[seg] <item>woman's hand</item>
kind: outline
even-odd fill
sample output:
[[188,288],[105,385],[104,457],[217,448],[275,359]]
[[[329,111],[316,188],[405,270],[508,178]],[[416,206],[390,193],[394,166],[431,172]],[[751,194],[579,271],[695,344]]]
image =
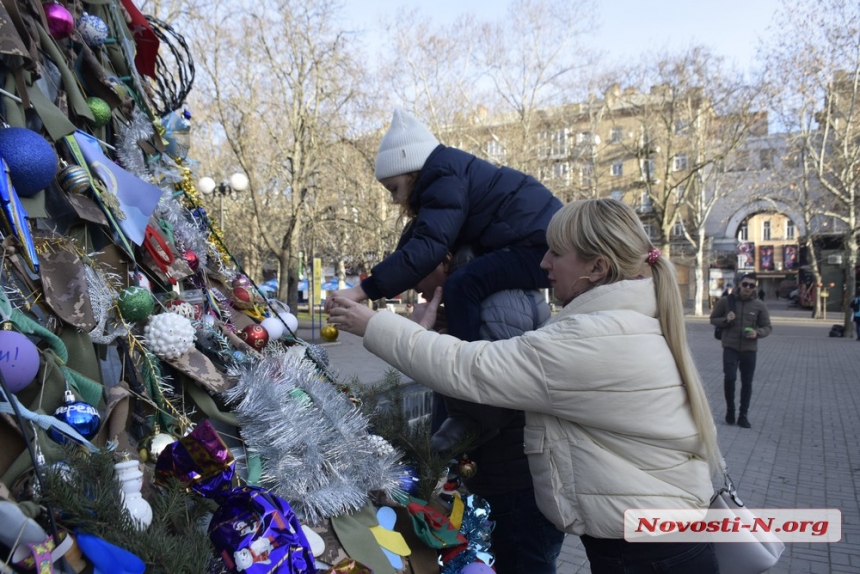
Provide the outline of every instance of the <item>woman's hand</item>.
[[367,296],[359,284],[352,287],[331,292],[327,296],[324,310],[328,313],[330,313],[334,305],[334,299],[349,300],[359,303],[367,299]]
[[338,297],[330,298],[332,305],[329,315],[328,323],[335,326],[339,329],[358,336],[364,336],[369,321],[377,312],[358,302],[345,298]]

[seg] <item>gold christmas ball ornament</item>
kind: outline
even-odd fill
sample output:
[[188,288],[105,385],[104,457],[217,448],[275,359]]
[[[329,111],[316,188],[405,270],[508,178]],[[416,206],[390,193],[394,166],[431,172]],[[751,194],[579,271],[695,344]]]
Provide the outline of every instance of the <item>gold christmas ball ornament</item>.
[[321,328],[320,333],[323,339],[328,342],[332,342],[336,341],[339,335],[339,330],[333,325],[326,325]]
[[151,433],[140,440],[138,453],[142,462],[149,462],[153,464],[157,461],[158,455],[169,445],[179,439],[171,434],[162,432],[159,425],[157,423],[153,425]]
[[461,477],[466,479],[474,477],[477,473],[477,466],[475,462],[465,456],[460,459],[458,467],[458,473]]

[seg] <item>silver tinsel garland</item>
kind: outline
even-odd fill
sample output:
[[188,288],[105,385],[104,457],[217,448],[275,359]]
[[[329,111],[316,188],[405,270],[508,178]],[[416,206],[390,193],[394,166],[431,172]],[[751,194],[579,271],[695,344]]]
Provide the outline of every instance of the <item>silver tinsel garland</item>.
[[248,447],[259,452],[263,458],[263,485],[287,500],[300,519],[317,525],[322,519],[362,508],[368,502],[368,491],[379,490],[391,494],[399,485],[399,452],[381,447],[367,434],[368,420],[350,401],[331,384],[321,379],[314,364],[304,356],[278,345],[264,351],[262,359],[254,363],[231,367],[228,375],[239,383],[224,395],[240,422],[241,434]]
[[88,264],[84,264],[85,275],[93,313],[97,324],[89,333],[91,340],[97,344],[110,345],[116,338],[126,336],[130,331],[117,313],[116,303],[121,283],[120,277],[115,274],[107,273]]
[[[195,251],[201,266],[206,267],[210,255],[209,232],[200,228],[192,219],[183,205],[173,197],[174,185],[182,182],[182,168],[166,155],[162,155],[158,162],[148,165],[138,142],[142,140],[149,140],[154,134],[153,124],[141,111],[135,111],[129,124],[120,128],[117,135],[117,157],[123,168],[142,180],[162,187],[162,196],[154,213],[158,219],[167,221],[172,228],[173,239],[179,249]],[[211,252],[218,251],[212,247]]]

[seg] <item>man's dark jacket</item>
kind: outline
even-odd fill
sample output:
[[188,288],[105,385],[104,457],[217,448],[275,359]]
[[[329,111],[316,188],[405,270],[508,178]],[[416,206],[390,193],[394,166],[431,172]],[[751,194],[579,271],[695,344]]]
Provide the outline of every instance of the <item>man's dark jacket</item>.
[[[766,337],[772,332],[772,328],[768,310],[764,302],[756,298],[745,301],[739,297],[733,295],[736,318],[731,322],[726,321],[726,315],[732,310],[729,301],[729,297],[722,297],[715,305],[710,316],[710,324],[723,329],[721,341],[723,348],[729,348],[739,351],[757,351],[757,340]],[[751,339],[744,337],[746,327],[751,327],[756,330],[757,338]]]

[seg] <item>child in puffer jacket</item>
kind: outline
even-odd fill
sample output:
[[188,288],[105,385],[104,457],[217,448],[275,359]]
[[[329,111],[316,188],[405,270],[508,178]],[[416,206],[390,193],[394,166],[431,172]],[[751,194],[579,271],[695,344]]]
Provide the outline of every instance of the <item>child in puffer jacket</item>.
[[[381,140],[374,174],[410,219],[409,227],[395,251],[371,270],[371,274],[357,286],[335,292],[327,299],[326,310],[330,311],[332,299],[342,297],[356,302],[393,297],[414,286],[438,266],[448,254],[467,244],[475,250],[478,257],[449,277],[444,288],[448,333],[465,341],[479,340],[481,302],[489,295],[507,289],[531,290],[550,286],[545,273],[538,267],[548,248],[545,235],[548,222],[563,204],[549,190],[534,178],[511,168],[496,166],[462,150],[442,145],[428,128],[407,112],[399,109],[394,112],[390,128]],[[468,423],[454,415],[445,420],[438,432],[448,438],[436,444],[453,447],[471,430]]]

